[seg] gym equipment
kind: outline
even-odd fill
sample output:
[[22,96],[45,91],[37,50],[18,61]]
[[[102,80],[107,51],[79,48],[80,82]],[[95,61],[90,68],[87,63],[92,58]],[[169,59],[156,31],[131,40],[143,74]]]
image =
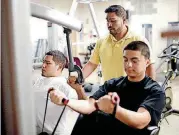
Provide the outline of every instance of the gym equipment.
[[85,83],[84,85],[83,83],[83,87],[85,91],[86,92],[91,92],[93,88],[93,84],[91,83]]
[[92,19],[94,25],[97,35],[97,37],[101,37],[101,35],[99,31],[99,27],[98,22],[96,18],[97,18],[95,12],[93,5],[93,2],[102,2],[107,0],[73,0],[72,5],[70,9],[69,15],[72,15],[73,16],[76,9],[78,5],[78,3],[82,4],[86,4],[88,6]]
[[2,126],[3,124],[2,130],[2,134],[8,134],[29,135],[27,134],[35,135],[35,114],[34,110],[33,93],[31,89],[32,65],[32,46],[30,42],[30,31],[29,27],[30,23],[30,15],[39,18],[47,20],[53,23],[55,23],[79,32],[82,28],[82,23],[74,18],[63,14],[55,10],[42,6],[32,3],[31,6],[29,0],[4,0],[2,3],[2,34],[3,32],[2,41],[2,93],[3,97],[2,104]]
[[75,70],[78,74],[77,81],[77,83],[82,84],[84,83],[83,73],[82,73],[81,69],[78,65],[74,65],[74,63],[71,50],[70,41],[69,34],[70,36],[71,30],[67,28],[64,28],[64,33],[66,34],[66,38],[68,51],[69,59],[69,63],[68,67],[69,71],[69,76],[71,72],[75,72]]
[[[83,85],[82,83],[83,89],[84,87],[85,92],[91,92],[92,90],[92,85],[94,84],[90,83],[84,83]],[[80,59],[77,57],[73,57],[75,65],[76,65],[82,69],[82,65]]]
[[[162,113],[161,120],[160,122],[164,119],[168,122],[166,118],[168,116],[174,114],[179,115],[179,110],[173,109],[172,106],[173,96],[172,91],[172,87],[169,86],[170,81],[171,81],[176,78],[177,75],[177,71],[178,72],[176,67],[177,63],[177,61],[179,58],[179,44],[171,44],[171,45],[165,48],[158,57],[159,58],[163,58],[161,59],[165,58],[165,61],[161,63],[162,66],[164,62],[167,62],[167,71],[165,75],[165,79],[163,83],[162,82],[162,87],[164,88],[166,95],[166,104]],[[167,53],[168,52],[170,53]]]
[[47,20],[51,22],[67,28],[78,31],[79,32],[81,31],[83,26],[82,27],[82,23],[78,20],[68,15],[66,15],[58,11],[45,6],[43,6],[33,3],[31,3],[31,15],[37,18],[43,19]]
[[[74,64],[78,66],[82,69],[82,65],[80,59],[77,57],[73,57],[74,63]],[[67,58],[66,57],[67,64],[66,62],[65,68],[68,68],[69,62]]]
[[[88,6],[90,13],[94,26],[94,27],[96,31],[96,35],[97,33],[96,37],[100,38],[102,34],[101,34],[99,30],[99,26],[95,12],[94,8],[93,3],[98,2],[102,2],[107,1],[109,0],[73,0],[70,10],[69,14],[70,16],[74,16],[74,14],[76,10],[79,3],[82,4],[86,4]],[[88,62],[86,61],[89,60],[89,55],[90,55],[92,54],[84,53],[80,53],[81,55],[85,55],[86,57],[85,56],[85,60],[84,64]],[[102,74],[100,64],[98,67],[98,76],[101,77],[102,77]],[[99,77],[99,83],[101,82]]]
[[48,46],[49,48],[48,41],[45,39],[38,39],[36,48],[34,57],[33,62],[33,69],[40,68],[42,67],[42,64],[43,58],[45,54],[45,53],[49,51],[49,50]]
[[89,60],[92,53],[92,51],[94,48],[96,44],[97,43],[92,43],[88,46],[87,47],[88,52],[84,54],[87,54],[85,55],[85,59],[83,63],[86,64]]
[[[39,18],[44,19],[56,24],[61,25],[64,27],[64,33],[66,34],[66,38],[68,50],[69,60],[69,75],[72,72],[77,71],[78,75],[77,81],[81,84],[84,82],[83,75],[81,69],[76,65],[74,65],[72,57],[70,42],[70,40],[69,36],[71,32],[71,29],[78,31],[81,31],[82,27],[82,23],[74,18],[68,15],[62,14],[62,13],[57,11],[44,6],[39,5],[34,3],[31,3],[31,12],[32,16]],[[74,23],[71,23],[72,22]]]
[[[85,91],[86,92],[91,92],[92,90],[92,88],[93,84],[91,83],[86,83],[82,84],[83,87]],[[82,65],[80,59],[77,57],[73,57],[74,63],[76,65],[82,69]],[[69,62],[67,58],[67,63],[65,67],[65,68],[69,68]]]
[[[44,127],[44,125],[46,117],[47,108],[49,97],[50,92],[53,91],[53,88],[52,88],[48,90],[46,99],[46,103],[45,107],[44,116],[42,127],[42,129],[41,133],[37,134],[40,135],[50,135],[48,133],[43,131]],[[62,116],[63,116],[64,110],[65,112],[66,105],[65,105],[61,113],[57,122],[58,123],[56,123],[51,135],[54,135],[60,121]]]
[[[2,123],[2,134],[16,134],[29,135],[27,134],[35,135],[35,117],[33,99],[33,91],[31,91],[31,80],[30,82],[31,74],[31,70],[32,64],[31,53],[32,47],[30,43],[29,28],[29,22],[30,8],[29,4],[30,4],[28,0],[4,0],[2,3],[2,34],[3,32],[2,41],[2,90]],[[35,4],[34,9],[31,5],[31,14],[35,17],[45,19],[58,24],[69,28],[75,30],[80,31],[82,27],[81,23],[77,24],[72,18],[68,20],[67,18],[71,18],[64,15],[58,15],[59,12],[50,12],[51,9],[48,8],[46,13],[44,6],[43,11],[39,4],[37,7]],[[9,20],[12,22],[8,23],[8,21]],[[26,68],[23,68],[25,64]]]
[[34,63],[41,62],[42,62],[44,56],[47,51],[48,53],[48,41],[45,39],[38,39],[35,53]]

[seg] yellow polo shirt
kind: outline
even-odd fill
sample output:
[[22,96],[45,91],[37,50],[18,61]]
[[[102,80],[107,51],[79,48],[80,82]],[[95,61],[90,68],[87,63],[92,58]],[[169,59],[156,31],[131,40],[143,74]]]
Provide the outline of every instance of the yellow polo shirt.
[[[131,42],[134,41],[142,41],[146,43],[149,47],[151,55],[152,55],[152,51],[150,46],[147,40],[143,37],[137,35],[132,32],[128,29],[128,31],[124,38],[118,41],[110,34],[106,37],[98,40],[97,42],[94,50],[89,61],[93,63],[98,65],[99,63],[101,64],[103,80],[105,81],[109,80],[113,78],[118,78],[118,77],[126,75],[124,70],[123,61],[123,48]],[[153,60],[152,61],[153,63]]]

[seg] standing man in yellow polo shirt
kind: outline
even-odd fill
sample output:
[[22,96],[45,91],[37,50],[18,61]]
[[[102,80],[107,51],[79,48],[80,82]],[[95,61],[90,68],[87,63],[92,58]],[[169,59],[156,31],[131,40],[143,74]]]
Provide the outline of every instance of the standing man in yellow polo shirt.
[[[136,40],[147,42],[148,46],[148,41],[144,38],[138,36],[132,32],[130,30],[126,23],[126,12],[124,8],[122,6],[118,5],[113,5],[108,7],[105,11],[106,15],[107,14],[106,18],[107,22],[107,26],[110,34],[109,34],[104,38],[98,40],[92,55],[88,63],[84,66],[83,70],[84,78],[86,78],[96,69],[99,64],[101,64],[102,69],[102,73],[104,81],[105,81],[125,75],[125,73],[123,65],[123,48],[131,42],[134,41],[138,41]],[[146,74],[152,78],[155,79],[155,74],[154,67],[151,60],[150,66],[149,64],[147,68]],[[150,51],[151,53],[151,47],[149,46]]]

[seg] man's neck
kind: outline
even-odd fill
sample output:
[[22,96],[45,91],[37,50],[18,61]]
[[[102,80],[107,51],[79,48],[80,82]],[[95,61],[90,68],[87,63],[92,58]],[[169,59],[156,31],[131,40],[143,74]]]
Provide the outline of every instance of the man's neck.
[[60,77],[61,75],[61,73],[57,73],[54,75],[50,77]]
[[61,75],[61,73],[57,74],[56,73],[55,77],[60,77]]
[[118,33],[115,35],[114,36],[117,41],[121,40],[124,36],[125,38],[125,34],[126,35],[128,31],[128,27],[126,26],[124,26],[122,30]]
[[145,74],[139,76],[133,77],[128,76],[128,80],[132,82],[139,82],[143,80],[145,76]]

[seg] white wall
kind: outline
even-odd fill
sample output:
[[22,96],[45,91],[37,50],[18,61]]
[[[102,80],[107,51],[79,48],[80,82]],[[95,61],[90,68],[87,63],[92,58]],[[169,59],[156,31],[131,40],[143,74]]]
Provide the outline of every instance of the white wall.
[[31,2],[38,3],[42,5],[47,6],[51,8],[57,9],[61,12],[66,13],[69,11],[72,1],[73,0],[30,0]]
[[[156,3],[157,10],[157,14],[149,15],[133,15],[131,19],[131,27],[132,29],[140,34],[142,34],[142,24],[148,24],[146,23],[152,24],[153,29],[152,44],[152,48],[154,53],[155,59],[157,56],[161,51],[161,50],[167,46],[167,41],[166,39],[162,39],[160,36],[161,31],[167,29],[168,25],[168,22],[172,22],[179,21],[179,12],[178,14],[179,5],[178,7],[179,0],[158,0],[157,5]],[[158,66],[158,63],[157,64]]]
[[[152,24],[153,30],[152,45],[155,59],[159,53],[162,49],[166,47],[167,43],[167,39],[161,39],[160,36],[161,31],[167,28],[168,26],[168,22],[172,22],[179,21],[179,0],[157,0],[157,2],[154,7],[157,7],[157,12],[156,14],[146,15],[132,15],[130,21],[130,25],[132,30],[136,31],[137,33],[142,34],[142,24]],[[109,5],[114,4],[120,4],[126,8],[127,0],[108,0],[108,2],[98,2],[94,3],[94,7],[99,25],[100,31],[102,35],[105,35],[108,31],[107,32],[106,22],[105,17],[106,19],[106,13],[105,15],[104,11]],[[84,27],[83,31],[85,35],[83,40],[86,42],[90,42],[89,36],[89,32],[93,29],[93,24],[91,16],[87,5],[83,4],[79,4],[76,11],[75,16],[78,20],[79,19],[84,22]],[[56,9],[64,13],[65,13],[69,12],[72,2],[72,0],[30,0],[33,2],[39,3]],[[158,64],[158,58],[157,60],[157,66]]]
[[[156,60],[156,67],[158,66],[159,62],[158,58],[157,60],[157,56],[161,51],[161,50],[167,46],[167,39],[162,39],[160,36],[161,31],[167,29],[168,25],[168,22],[172,22],[179,21],[179,0],[158,0],[156,4],[154,5],[157,9],[157,13],[156,14],[146,15],[132,15],[130,21],[130,25],[131,29],[135,31],[137,33],[142,35],[142,24],[152,24],[153,29],[152,42],[152,46],[154,57]],[[97,18],[97,19],[99,22],[100,26],[100,30],[104,32],[101,34],[106,34],[107,30],[106,23],[105,17],[106,19],[106,15],[104,12],[105,8],[109,5],[114,4],[120,4],[125,7],[127,2],[124,0],[108,0],[111,2],[98,2],[94,4],[94,8],[99,12],[96,12]],[[90,15],[85,14],[86,15],[80,18],[84,20],[90,17],[88,16]],[[90,18],[90,21],[89,21],[92,27],[92,21]]]

